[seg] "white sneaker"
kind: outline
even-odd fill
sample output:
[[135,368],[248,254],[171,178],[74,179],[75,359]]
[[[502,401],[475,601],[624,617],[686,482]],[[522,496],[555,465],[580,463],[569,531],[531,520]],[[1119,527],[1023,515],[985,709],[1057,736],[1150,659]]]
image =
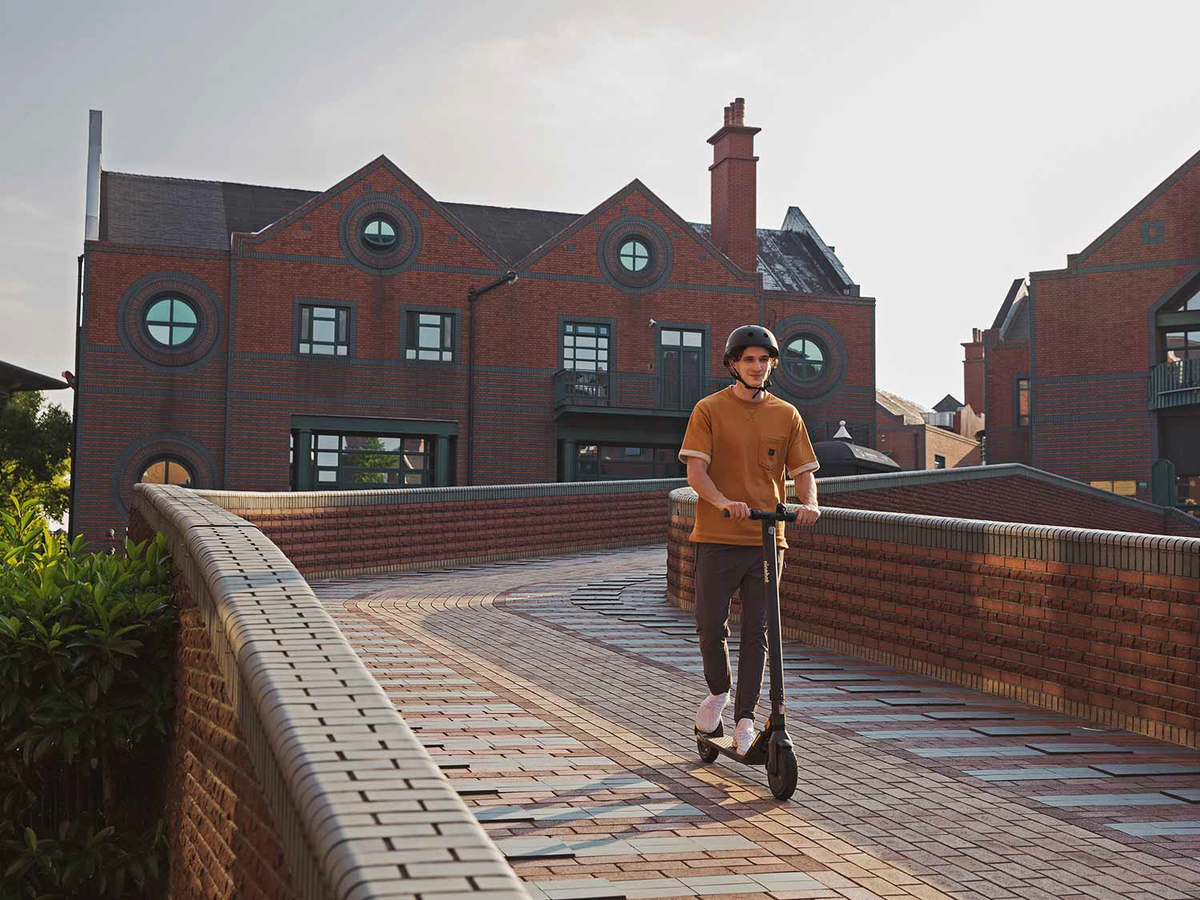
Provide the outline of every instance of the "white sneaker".
[[754,741],[756,734],[754,720],[750,718],[741,718],[737,723],[733,733],[734,748],[738,755],[745,755]]
[[717,730],[721,722],[722,713],[729,700],[729,694],[726,692],[721,694],[711,695],[701,703],[696,715],[695,722],[696,729],[705,734],[709,734]]

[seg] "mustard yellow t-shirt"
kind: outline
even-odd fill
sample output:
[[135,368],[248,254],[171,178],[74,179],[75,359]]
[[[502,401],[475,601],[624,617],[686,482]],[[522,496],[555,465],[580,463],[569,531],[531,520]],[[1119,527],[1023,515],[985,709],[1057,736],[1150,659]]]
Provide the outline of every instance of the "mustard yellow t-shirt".
[[[708,474],[716,486],[729,500],[745,502],[752,508],[774,510],[778,503],[785,502],[785,465],[792,478],[820,467],[799,411],[793,405],[770,394],[758,402],[741,400],[730,387],[699,400],[692,413],[678,457],[686,465],[688,456],[708,461]],[[761,522],[750,520],[738,522],[725,518],[721,510],[700,498],[691,538],[692,542],[743,545],[760,545],[762,540]],[[783,527],[776,530],[778,546],[787,547]]]

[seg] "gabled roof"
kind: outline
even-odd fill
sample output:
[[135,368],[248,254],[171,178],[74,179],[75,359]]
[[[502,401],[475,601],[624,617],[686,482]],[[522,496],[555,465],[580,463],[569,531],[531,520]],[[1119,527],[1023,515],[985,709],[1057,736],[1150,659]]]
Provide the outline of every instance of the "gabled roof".
[[903,424],[909,425],[914,424],[925,424],[924,414],[932,411],[920,404],[881,389],[876,389],[876,402],[889,413],[903,418]]
[[933,407],[933,411],[938,412],[955,412],[964,407],[964,404],[956,399],[953,395],[948,394]]
[[[235,183],[106,172],[102,175],[100,240],[120,243],[228,250],[232,233],[256,233],[274,224],[322,192]],[[797,207],[790,207],[782,229],[758,229],[758,267],[766,290],[844,295],[858,293],[843,266]],[[441,203],[442,207],[466,226],[499,258],[513,265],[579,221],[582,214],[459,203]],[[709,240],[712,227],[704,223],[688,223],[697,234]]]
[[998,330],[1000,340],[1029,338],[1027,306],[1028,289],[1024,277],[1013,280],[991,327]]

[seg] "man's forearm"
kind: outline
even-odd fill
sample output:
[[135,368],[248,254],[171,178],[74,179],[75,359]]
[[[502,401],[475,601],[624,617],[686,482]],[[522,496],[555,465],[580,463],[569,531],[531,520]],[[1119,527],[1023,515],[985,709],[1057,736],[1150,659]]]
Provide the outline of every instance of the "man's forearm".
[[794,479],[796,493],[799,503],[803,505],[816,507],[818,505],[816,480],[812,471],[808,471],[798,476]]
[[707,465],[698,459],[695,463],[689,461],[687,472],[688,482],[699,497],[717,508],[721,508],[730,501],[718,490],[707,471]]

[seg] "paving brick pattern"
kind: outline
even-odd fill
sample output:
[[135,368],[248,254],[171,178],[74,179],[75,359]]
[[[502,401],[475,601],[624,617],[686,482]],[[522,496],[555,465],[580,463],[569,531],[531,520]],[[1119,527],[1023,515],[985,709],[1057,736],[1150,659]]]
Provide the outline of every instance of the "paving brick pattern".
[[[727,763],[700,764],[690,732],[695,705],[704,693],[694,629],[665,599],[665,551],[644,549],[313,583],[316,594],[537,900],[670,897],[807,898],[986,898],[1182,900],[1200,897],[1200,753],[861,660],[813,646],[785,645],[789,673],[789,723],[802,768],[796,797],[782,804],[770,795],[764,772]],[[855,684],[907,688],[912,693],[852,692],[798,677],[822,666],[879,679]]]

